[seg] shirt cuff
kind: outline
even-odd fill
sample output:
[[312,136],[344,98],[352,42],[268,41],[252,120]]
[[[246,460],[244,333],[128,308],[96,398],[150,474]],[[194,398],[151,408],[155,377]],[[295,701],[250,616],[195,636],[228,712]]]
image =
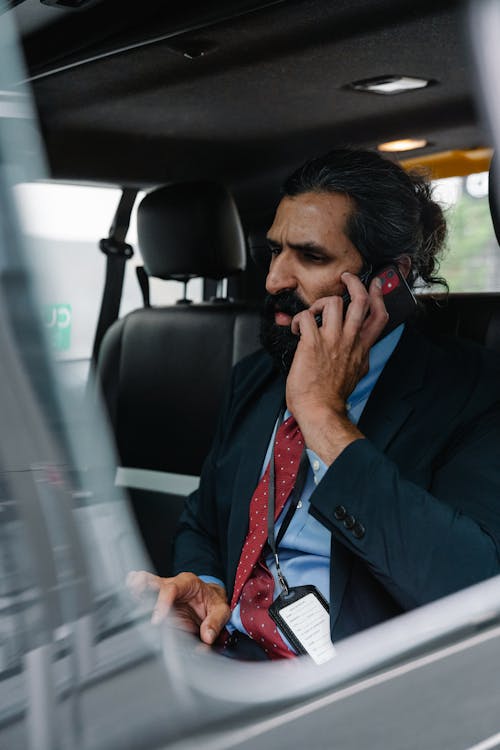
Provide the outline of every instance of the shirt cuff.
[[217,584],[223,588],[225,589],[225,585],[222,580],[219,579],[215,577],[207,575],[200,575],[198,576],[203,582],[208,583],[212,583]]
[[326,473],[329,467],[327,466],[315,452],[310,449],[306,449],[306,450],[312,471],[313,471],[313,477],[315,485],[318,485]]

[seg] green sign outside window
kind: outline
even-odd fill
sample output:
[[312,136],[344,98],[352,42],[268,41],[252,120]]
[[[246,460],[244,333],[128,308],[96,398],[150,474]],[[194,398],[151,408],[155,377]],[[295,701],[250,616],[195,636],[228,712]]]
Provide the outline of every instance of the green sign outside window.
[[51,305],[45,305],[43,311],[45,324],[49,330],[50,335],[53,348],[57,351],[69,350],[71,343],[71,334],[72,312],[71,304],[53,304]]

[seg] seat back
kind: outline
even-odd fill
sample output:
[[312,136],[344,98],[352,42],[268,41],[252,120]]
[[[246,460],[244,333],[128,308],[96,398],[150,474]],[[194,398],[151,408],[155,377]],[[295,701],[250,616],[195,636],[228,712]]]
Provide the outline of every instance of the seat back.
[[194,476],[198,476],[212,440],[220,405],[228,383],[232,366],[240,359],[258,348],[258,309],[235,303],[207,304],[153,308],[134,311],[112,326],[105,338],[99,363],[99,375],[114,432],[122,466]]
[[422,322],[424,327],[432,334],[450,336],[471,340],[488,348],[500,352],[500,293],[455,293],[447,295],[438,296],[421,295],[419,299],[420,305],[423,310]]
[[[257,307],[224,299],[209,302],[146,308],[134,311],[114,324],[103,339],[97,370],[99,380],[115,437],[121,466],[117,480],[129,488],[133,509],[153,563],[159,574],[168,575],[170,571],[171,541],[185,495],[196,487],[203,461],[209,450],[222,400],[228,383],[232,366],[240,359],[258,348],[259,312]],[[138,240],[148,276],[185,281],[196,276],[220,280],[245,267],[245,246],[238,214],[232,198],[225,189],[212,183],[188,183],[152,191],[144,198],[138,210]]]

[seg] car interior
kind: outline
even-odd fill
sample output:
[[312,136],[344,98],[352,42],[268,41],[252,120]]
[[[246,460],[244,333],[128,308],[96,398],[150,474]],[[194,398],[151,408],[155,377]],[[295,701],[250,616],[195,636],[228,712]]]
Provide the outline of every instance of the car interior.
[[[488,172],[492,230],[500,244],[500,217],[492,134],[485,123],[469,37],[475,16],[459,0],[224,0],[183,2],[90,0],[10,0],[0,5],[0,25],[7,15],[17,26],[25,75],[15,86],[30,88],[46,161],[47,183],[120,188],[121,198],[106,238],[95,237],[95,254],[104,255],[102,290],[96,285],[93,306],[99,311],[92,349],[88,352],[91,374],[80,394],[82,412],[103,406],[115,450],[116,486],[124,489],[150,560],[150,569],[165,577],[172,573],[172,540],[185,497],[196,488],[235,363],[260,347],[259,328],[269,250],[265,240],[286,176],[307,159],[341,146],[383,150],[381,144],[414,140],[391,149],[387,155],[407,168],[424,169],[432,180]],[[420,324],[433,336],[450,335],[468,339],[500,352],[500,287],[477,291],[418,293]],[[135,249],[141,252],[136,281],[143,304],[120,316],[125,271]],[[152,304],[151,285],[173,281],[177,284],[177,300],[169,304]],[[251,734],[224,746],[216,733],[207,747],[252,747]],[[127,242],[132,212],[137,211],[137,248]],[[196,278],[202,281],[202,300],[190,300],[189,284]],[[302,695],[321,684],[307,677]],[[380,647],[386,665],[398,662]],[[356,664],[356,643],[345,652]],[[214,676],[211,672],[203,689],[209,694]],[[289,730],[283,736],[283,746],[292,747]],[[281,740],[274,735],[268,747],[278,748]],[[203,719],[210,726],[210,698]],[[143,746],[137,736],[130,747]],[[432,634],[440,644],[446,636]]]
[[[339,145],[376,149],[382,141],[419,138],[425,146],[391,157],[434,166],[433,176],[443,175],[442,154],[451,154],[446,163],[458,164],[457,153],[474,153],[491,145],[479,116],[465,35],[463,5],[453,1],[409,3],[379,0],[287,0],[168,4],[154,1],[113,3],[109,0],[26,0],[11,3],[18,27],[53,181],[116,185],[124,190],[119,223],[124,233],[111,235],[103,250],[107,256],[107,278],[93,356],[116,442],[120,467],[130,472],[119,480],[129,485],[133,509],[156,571],[169,575],[172,534],[188,487],[194,487],[209,447],[232,364],[258,347],[259,305],[263,297],[267,251],[265,235],[278,201],[281,180],[307,158]],[[454,294],[445,299],[425,299],[427,329],[468,337],[497,349],[500,345],[499,296]],[[138,243],[145,266],[138,275],[145,307],[116,322],[127,250],[125,235],[137,190],[148,192],[138,208]],[[149,278],[179,280],[179,303],[166,307],[151,307],[148,294]],[[192,304],[184,297],[188,279],[203,278],[204,302]],[[161,490],[143,484],[144,472],[163,472]]]

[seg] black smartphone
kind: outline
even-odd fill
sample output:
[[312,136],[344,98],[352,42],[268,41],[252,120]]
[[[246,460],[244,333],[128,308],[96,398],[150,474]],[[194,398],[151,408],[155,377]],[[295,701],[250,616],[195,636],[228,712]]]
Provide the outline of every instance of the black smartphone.
[[[403,276],[395,264],[387,264],[374,271],[369,270],[359,275],[367,289],[374,277],[381,279],[385,306],[389,315],[389,320],[380,337],[381,338],[389,333],[406,320],[416,311],[417,303],[416,299]],[[346,291],[343,295],[344,315],[351,300],[349,293]],[[322,324],[322,314],[318,314],[314,317],[319,328]]]

